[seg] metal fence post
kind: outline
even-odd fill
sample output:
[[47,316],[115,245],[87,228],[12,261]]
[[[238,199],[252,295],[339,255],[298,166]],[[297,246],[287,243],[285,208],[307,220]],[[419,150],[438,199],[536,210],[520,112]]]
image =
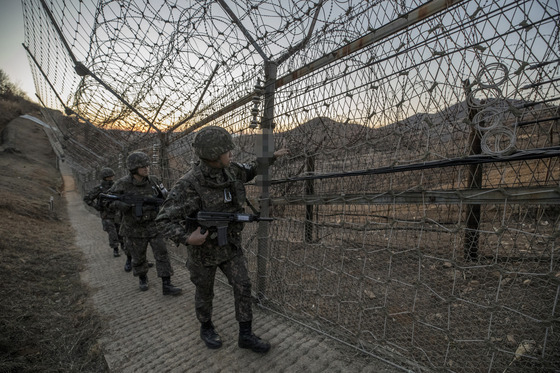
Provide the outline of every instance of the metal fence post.
[[[268,217],[270,209],[270,184],[269,165],[268,160],[273,156],[274,150],[274,140],[273,136],[274,124],[274,110],[275,84],[277,73],[277,63],[265,61],[265,73],[264,109],[261,124],[261,134],[258,138],[256,144],[256,151],[259,162],[259,170],[257,178],[257,184],[261,186],[260,207],[260,212],[262,217]],[[259,299],[262,299],[266,293],[266,284],[269,249],[269,222],[260,222],[258,229],[257,275],[257,295]]]
[[161,181],[167,188],[171,189],[172,183],[170,171],[169,158],[168,150],[169,142],[169,133],[165,132],[160,134],[159,138],[160,142],[159,151],[158,158],[159,156],[159,164],[161,177]]
[[[310,243],[313,241],[314,221],[314,205],[310,203],[305,205],[306,211],[304,230],[304,240],[306,243]],[[307,174],[312,175],[315,171],[315,155],[308,155],[305,162]],[[305,181],[305,196],[311,196],[315,194],[314,187],[314,179],[310,179]]]
[[[466,228],[464,242],[464,256],[466,260],[476,260],[478,256],[479,239],[480,235],[479,231],[481,215],[481,204],[468,204],[466,207]],[[477,163],[469,166],[468,185],[468,189],[480,189],[482,185],[482,164]],[[471,131],[469,137],[470,150],[469,155],[482,154],[481,145],[481,135],[475,126],[471,126]],[[470,82],[467,78],[463,83],[465,94],[467,98],[472,94]],[[468,106],[468,118],[472,121],[477,112],[475,108]]]

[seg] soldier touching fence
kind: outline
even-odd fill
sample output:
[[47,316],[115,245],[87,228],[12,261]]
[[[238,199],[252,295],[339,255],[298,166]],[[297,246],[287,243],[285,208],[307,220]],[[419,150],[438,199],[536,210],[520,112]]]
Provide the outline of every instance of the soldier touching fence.
[[[210,126],[201,130],[196,136],[193,142],[195,153],[200,159],[189,172],[179,179],[169,194],[156,219],[158,226],[166,237],[171,239],[175,242],[187,245],[188,251],[187,267],[190,273],[191,280],[196,287],[195,300],[196,315],[201,325],[200,336],[209,349],[216,349],[222,346],[222,341],[212,322],[213,289],[216,271],[218,268],[225,274],[233,288],[236,318],[239,324],[238,346],[260,353],[267,353],[271,345],[252,333],[252,322],[251,285],[247,268],[247,261],[243,253],[241,234],[244,222],[234,218],[227,225],[226,239],[219,239],[218,227],[196,222],[199,211],[230,213],[234,217],[243,211],[243,206],[246,200],[245,182],[252,180],[256,175],[258,162],[243,164],[232,162],[232,151],[234,147],[232,136],[222,127]],[[274,158],[287,154],[287,149],[281,149],[274,153]]]

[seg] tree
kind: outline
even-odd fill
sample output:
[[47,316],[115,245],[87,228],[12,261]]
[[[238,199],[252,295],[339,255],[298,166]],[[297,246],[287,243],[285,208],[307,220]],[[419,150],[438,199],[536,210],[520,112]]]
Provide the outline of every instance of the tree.
[[25,98],[26,96],[24,92],[18,87],[10,81],[9,76],[0,68],[0,98],[9,100],[13,100],[19,98]]

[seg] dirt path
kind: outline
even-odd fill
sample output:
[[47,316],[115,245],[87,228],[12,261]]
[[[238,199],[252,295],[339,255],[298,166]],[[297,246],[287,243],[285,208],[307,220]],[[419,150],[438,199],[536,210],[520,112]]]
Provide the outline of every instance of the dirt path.
[[87,265],[81,279],[92,288],[94,306],[107,321],[108,329],[101,340],[107,363],[113,372],[330,372],[393,372],[402,371],[373,358],[366,358],[354,350],[278,316],[264,311],[255,307],[254,332],[270,341],[273,347],[266,356],[237,348],[237,325],[234,315],[232,291],[226,286],[218,283],[215,290],[214,323],[224,342],[220,350],[208,350],[199,338],[199,325],[195,318],[193,305],[194,291],[183,263],[173,262],[175,273],[173,283],[183,289],[183,295],[176,297],[164,297],[161,293],[161,283],[152,269],[149,274],[150,288],[145,292],[139,291],[137,279],[123,270],[125,257],[114,258],[109,247],[106,233],[102,230],[100,218],[87,210],[75,185],[70,169],[65,163],[61,163],[61,170],[64,180],[68,211],[76,237],[77,244],[83,251]]

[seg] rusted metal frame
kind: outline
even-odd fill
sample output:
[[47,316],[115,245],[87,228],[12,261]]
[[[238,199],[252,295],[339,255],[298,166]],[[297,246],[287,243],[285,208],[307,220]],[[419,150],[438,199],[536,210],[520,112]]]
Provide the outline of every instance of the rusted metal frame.
[[75,66],[74,67],[77,74],[82,77],[88,75],[92,77],[100,84],[124,104],[144,121],[148,124],[149,127],[160,133],[161,131],[156,127],[143,115],[135,108],[117,93],[107,84],[104,82],[90,70],[82,63],[77,60],[64,37],[61,30],[56,22],[52,13],[48,7],[44,0],[40,0],[44,10],[47,14],[50,19],[52,24],[59,36],[73,62]]
[[503,204],[505,200],[510,204],[536,205],[540,204],[547,205],[560,205],[560,188],[552,187],[548,188],[542,187],[518,187],[514,188],[478,189],[470,189],[451,191],[405,191],[401,192],[393,191],[381,193],[351,194],[314,195],[296,196],[292,197],[288,196],[271,198],[272,205],[374,205],[399,204],[437,204],[452,205],[465,203],[481,205],[486,204]]
[[197,110],[201,103],[204,96],[207,91],[209,86],[218,70],[220,64],[217,64],[215,68],[210,76],[207,81],[202,93],[201,94],[198,101],[192,111],[190,115],[184,119],[180,121],[173,126],[167,130],[167,132],[171,132],[189,120],[193,118],[196,113]]
[[252,44],[256,51],[257,51],[264,61],[269,61],[268,57],[256,42],[248,31],[226,3],[224,0],[218,0],[218,2],[222,7],[232,20],[242,32],[250,43]]
[[276,83],[276,89],[313,72],[331,63],[349,55],[402,30],[448,8],[464,1],[465,0],[433,0],[403,15],[395,20],[344,46],[278,79]]
[[85,121],[88,125],[92,126],[95,130],[115,143],[122,149],[123,145],[115,139],[89,122],[88,120],[82,117],[77,113],[67,106],[66,105],[58,94],[55,88],[48,78],[44,71],[42,69],[40,65],[37,61],[34,56],[26,45],[22,43],[24,48],[33,61],[39,71],[61,104],[64,108],[67,115],[74,114],[79,118]]

